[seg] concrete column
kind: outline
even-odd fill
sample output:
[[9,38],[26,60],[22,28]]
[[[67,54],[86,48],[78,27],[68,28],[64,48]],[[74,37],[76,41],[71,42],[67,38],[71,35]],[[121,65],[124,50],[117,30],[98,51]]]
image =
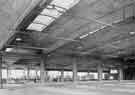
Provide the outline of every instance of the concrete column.
[[24,70],[24,75],[26,81],[27,79],[27,67],[25,67]]
[[7,69],[7,84],[11,82],[12,70],[13,69],[10,64],[9,66],[8,64]]
[[64,70],[61,70],[61,82],[64,82]]
[[103,69],[101,64],[98,64],[97,68],[98,76],[98,80],[101,81],[102,79],[102,75]]
[[47,79],[47,72],[45,67],[46,57],[41,57],[40,70],[40,79],[41,83],[45,83],[46,79]]
[[123,68],[121,66],[119,69],[119,81],[123,80]]
[[90,71],[87,72],[87,77],[91,76],[90,75]]
[[38,78],[38,70],[35,71],[36,77],[37,80]]
[[[45,67],[44,73],[45,72],[45,82],[47,82],[49,80],[49,75],[48,75],[48,72]],[[46,67],[46,66],[45,66]]]
[[8,66],[7,66],[6,71],[7,75],[7,79],[6,80],[8,84],[9,76],[9,72],[8,74],[9,70]]
[[73,66],[73,82],[76,82],[77,80],[77,63],[75,58],[74,57]]
[[108,80],[110,80],[111,72],[111,67],[108,67],[108,78],[107,76]]
[[26,79],[25,74],[25,69],[23,69],[23,78]]
[[90,70],[88,70],[87,73],[88,77],[90,74]]
[[11,79],[10,77],[11,73],[11,67],[9,65],[7,68],[7,83],[9,83]]
[[3,87],[2,76],[2,55],[0,53],[0,89],[4,88]]
[[27,80],[30,80],[30,66],[28,66],[27,69]]

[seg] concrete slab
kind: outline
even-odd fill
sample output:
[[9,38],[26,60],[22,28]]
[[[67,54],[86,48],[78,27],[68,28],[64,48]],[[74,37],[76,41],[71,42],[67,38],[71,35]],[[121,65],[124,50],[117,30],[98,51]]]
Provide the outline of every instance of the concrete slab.
[[[134,95],[135,93],[135,85],[133,81],[133,85],[131,81],[130,84],[124,84],[124,81],[123,84],[119,83],[120,84],[116,84],[116,82],[101,82],[103,83],[95,82],[81,82],[79,83],[74,84],[72,83],[47,83],[43,85],[42,83],[42,85],[38,84],[30,84],[14,85],[9,85],[11,86],[5,89],[1,89],[0,91],[0,95],[109,95],[107,94],[112,95]],[[112,84],[110,85],[105,85],[107,84]]]

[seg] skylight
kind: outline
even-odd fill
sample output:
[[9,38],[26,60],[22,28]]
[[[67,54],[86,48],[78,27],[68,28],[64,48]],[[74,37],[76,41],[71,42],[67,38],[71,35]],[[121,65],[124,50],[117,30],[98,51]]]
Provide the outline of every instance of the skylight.
[[27,29],[32,30],[41,31],[47,26],[45,26],[41,24],[31,23],[28,27]]
[[67,9],[54,5],[47,5],[46,9],[54,10],[54,9],[60,12],[61,13],[65,12],[66,10]]
[[41,13],[41,14],[46,15],[47,15],[57,18],[63,14],[57,11],[59,10],[55,9],[44,9]]
[[51,5],[55,5],[66,9],[69,9],[78,3],[80,0],[53,0],[51,3]]
[[51,3],[46,6],[47,7],[43,9],[40,13],[34,20],[27,28],[29,30],[42,31],[55,20],[58,18],[69,9],[78,3],[80,0],[53,0]]
[[6,48],[5,50],[6,52],[10,52],[14,49],[12,48]]
[[43,25],[48,25],[54,21],[56,19],[52,18],[53,17],[38,15],[40,16],[37,16],[33,22],[38,23],[45,24]]

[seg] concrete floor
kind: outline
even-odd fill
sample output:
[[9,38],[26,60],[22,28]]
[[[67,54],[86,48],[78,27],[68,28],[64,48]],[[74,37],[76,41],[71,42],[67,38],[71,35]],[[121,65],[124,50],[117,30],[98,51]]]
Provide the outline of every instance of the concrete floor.
[[15,85],[11,85],[7,87],[4,88],[6,89],[1,89],[0,91],[0,95],[135,95],[135,82],[123,81],[125,82],[120,82],[114,81],[116,82],[86,82],[72,83],[49,83],[42,85],[36,84],[31,84]]

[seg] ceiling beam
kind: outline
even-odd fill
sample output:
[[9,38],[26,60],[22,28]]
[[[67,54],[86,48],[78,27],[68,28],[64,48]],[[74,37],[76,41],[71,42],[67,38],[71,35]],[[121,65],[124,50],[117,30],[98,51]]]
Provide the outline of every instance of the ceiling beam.
[[[86,18],[78,16],[77,16],[70,14],[66,13],[68,14],[65,13],[64,15],[68,15],[76,18],[76,17],[80,19],[82,19],[88,21],[93,21],[98,23],[102,25],[106,25],[105,26],[104,28],[110,26],[115,29],[117,29],[120,30],[118,29],[125,31],[126,31],[128,30],[124,28],[120,28],[115,25],[110,24],[102,22],[96,19],[92,18]],[[74,39],[79,36],[80,36],[80,33],[81,35],[84,31],[83,32],[81,31],[80,30],[85,27],[86,27],[91,23],[90,22],[86,23],[83,25],[82,25],[75,30],[76,31],[78,32],[72,34],[70,38],[70,39]],[[52,48],[50,48],[49,52],[52,52],[58,48],[71,41],[59,41],[61,42],[57,42],[54,46],[53,44]],[[95,30],[98,31],[100,30]],[[114,10],[113,12],[115,12]],[[131,4],[130,3],[130,5],[131,5]]]
[[[112,45],[118,42],[118,41],[130,39],[135,37],[135,35],[134,35],[130,37],[126,37],[122,39],[116,41],[104,43],[99,46],[98,46],[95,48],[89,50],[86,52],[90,53],[97,49],[97,48],[101,48],[107,45],[111,45],[114,46]],[[117,49],[119,49],[119,46],[118,48],[114,47]]]
[[[65,40],[75,42],[80,42],[78,40],[70,39],[71,38],[58,37],[54,37],[47,34],[49,33],[46,33],[46,36],[53,39],[60,40]],[[33,32],[26,32],[21,31],[17,33],[20,34],[24,34],[29,35]],[[36,31],[32,31],[36,33],[39,33]],[[45,34],[45,32],[42,33]]]
[[40,50],[48,51],[49,49],[48,48],[44,48],[31,46],[26,46],[14,45],[7,45],[6,47],[19,48],[29,49]]
[[[75,18],[82,19],[82,20],[89,21],[88,23],[84,24],[85,26],[83,27],[87,27],[87,25],[91,23],[91,21],[95,22],[104,26],[104,28],[109,26],[115,29],[117,29],[120,30],[118,29],[125,31],[129,30],[127,28],[123,28],[117,27],[114,23],[113,25],[113,21],[112,23],[108,23],[101,21],[98,19],[92,18],[88,18],[75,15],[71,14],[67,14],[67,16],[71,16]],[[91,32],[93,31],[88,31]],[[78,30],[77,28],[76,30]],[[124,19],[123,18],[123,20],[124,20]],[[117,23],[118,23],[118,22],[117,21]],[[81,26],[81,28],[82,28],[82,27]],[[99,31],[99,30],[98,29],[98,31]]]
[[35,3],[31,2],[31,3],[25,10],[17,20],[15,23],[16,24],[14,24],[10,27],[13,27],[8,30],[12,32],[9,33],[9,37],[6,38],[8,38],[6,42],[5,43],[2,48],[3,48],[7,45],[14,39],[15,35],[18,31],[12,31],[15,30],[17,28],[20,23],[22,23],[22,22],[27,15],[28,15],[31,10],[35,8],[35,6],[36,6],[42,1],[44,0],[37,0]]
[[103,16],[98,17],[95,19],[101,19],[109,15],[111,15],[116,12],[125,8],[129,7],[130,6],[134,6],[135,4],[134,0],[132,3],[131,1],[131,3],[121,7],[117,9],[115,9],[112,11],[108,13],[103,15]]
[[2,52],[3,57],[16,57],[14,58],[18,57],[21,58],[19,57],[23,57],[23,59],[36,58],[42,58],[38,55],[32,54],[24,54],[20,53],[8,52]]

